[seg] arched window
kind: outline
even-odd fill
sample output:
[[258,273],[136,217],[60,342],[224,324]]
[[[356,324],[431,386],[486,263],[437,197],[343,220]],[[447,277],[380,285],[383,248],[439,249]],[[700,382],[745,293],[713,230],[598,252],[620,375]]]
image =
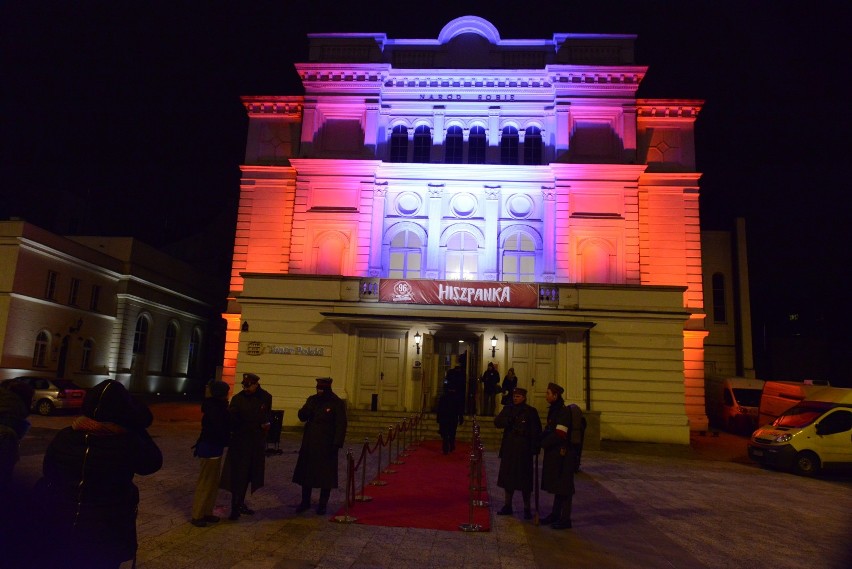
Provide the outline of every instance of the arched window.
[[716,323],[727,323],[727,318],[725,283],[725,278],[723,274],[719,273],[715,273],[712,277],[713,321]]
[[148,326],[148,321],[144,316],[140,316],[137,320],[133,344],[133,354],[143,354],[147,352]]
[[50,335],[46,332],[42,331],[37,336],[34,347],[33,360],[33,367],[39,368],[46,367],[50,341]]
[[503,253],[503,265],[502,280],[510,282],[535,282],[535,244],[528,234],[522,233],[517,233],[506,240]]
[[407,162],[408,142],[408,129],[403,125],[397,125],[392,130],[390,145],[390,162]]
[[175,351],[177,336],[177,326],[175,322],[169,322],[166,330],[163,351],[161,371],[164,375],[169,375],[173,372]]
[[451,236],[447,242],[446,253],[446,278],[452,280],[475,280],[478,276],[478,244],[475,238],[471,233],[464,231],[459,231]]
[[471,164],[485,164],[486,152],[487,143],[485,129],[481,126],[475,126],[470,129],[468,148],[468,162]]
[[413,231],[403,230],[394,237],[391,242],[390,247],[388,278],[420,278],[421,274],[422,256],[422,242],[420,236]]
[[80,369],[82,371],[90,371],[92,366],[94,347],[94,342],[90,339],[88,339],[83,342],[82,349]]
[[525,128],[524,145],[524,165],[538,165],[542,164],[542,138],[541,131],[538,127],[533,126]]
[[463,162],[463,132],[461,127],[457,126],[452,126],[447,129],[445,144],[445,163],[459,164]]
[[503,129],[500,143],[501,155],[501,164],[508,165],[518,164],[518,153],[519,137],[517,129],[511,126],[507,126]]
[[201,332],[197,327],[192,330],[189,344],[188,363],[188,374],[191,376],[196,376],[200,374],[200,360],[201,338]]
[[413,162],[418,163],[429,163],[431,160],[431,152],[432,140],[430,127],[424,125],[416,127],[414,135],[413,158]]

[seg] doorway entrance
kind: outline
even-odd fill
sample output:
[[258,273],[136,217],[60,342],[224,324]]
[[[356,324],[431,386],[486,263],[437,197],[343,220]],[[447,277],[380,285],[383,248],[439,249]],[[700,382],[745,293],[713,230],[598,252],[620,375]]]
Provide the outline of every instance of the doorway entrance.
[[479,412],[481,394],[478,389],[478,379],[481,373],[480,365],[482,336],[462,331],[438,331],[434,337],[434,363],[432,367],[434,376],[432,399],[434,410],[437,399],[442,392],[447,372],[457,365],[461,365],[464,372],[465,382],[465,413],[469,415],[473,405]]
[[404,410],[403,382],[405,361],[405,337],[403,333],[394,331],[366,331],[358,332],[358,357],[357,408],[370,409],[375,406],[376,410],[399,411]]
[[513,367],[518,378],[518,386],[528,390],[527,399],[528,404],[540,410],[546,410],[547,406],[545,395],[548,383],[553,382],[559,383],[556,373],[557,338],[552,336],[515,336],[509,338],[508,347],[509,367]]

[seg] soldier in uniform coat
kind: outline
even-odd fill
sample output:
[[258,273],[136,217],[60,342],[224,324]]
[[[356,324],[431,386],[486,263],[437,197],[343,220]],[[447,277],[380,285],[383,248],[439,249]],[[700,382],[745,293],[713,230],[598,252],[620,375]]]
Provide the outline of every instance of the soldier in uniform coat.
[[254,511],[245,504],[245,495],[250,484],[252,493],[265,485],[265,461],[267,436],[271,423],[272,396],[259,386],[260,377],[252,373],[244,373],[242,383],[243,390],[232,398],[229,407],[232,435],[225,461],[220,487],[231,492],[232,498],[230,520],[237,520],[241,515],[253,515]]
[[574,488],[574,475],[577,463],[577,451],[582,435],[581,430],[582,412],[577,405],[566,405],[562,397],[564,389],[557,384],[549,383],[546,393],[546,399],[549,404],[547,420],[541,439],[541,447],[544,452],[541,481],[541,489],[554,495],[552,512],[539,521],[544,525],[550,524],[553,529],[567,529],[572,527],[571,517]]
[[542,429],[538,411],[526,403],[527,390],[516,387],[513,392],[513,405],[504,407],[494,421],[495,426],[504,430],[499,455],[501,460],[498,475],[497,485],[505,490],[505,503],[502,509],[497,512],[498,515],[509,515],[513,513],[512,502],[514,491],[519,489],[522,493],[524,506],[524,519],[532,519],[530,499],[533,484],[533,457],[539,453],[539,441]]
[[292,481],[302,487],[301,503],[296,508],[296,513],[301,513],[310,508],[311,494],[313,488],[320,488],[319,502],[316,512],[320,515],[325,514],[331,490],[338,487],[338,454],[344,443],[347,427],[345,402],[332,392],[332,378],[317,378],[316,383],[316,394],[309,397],[298,413],[299,420],[305,422],[303,437]]

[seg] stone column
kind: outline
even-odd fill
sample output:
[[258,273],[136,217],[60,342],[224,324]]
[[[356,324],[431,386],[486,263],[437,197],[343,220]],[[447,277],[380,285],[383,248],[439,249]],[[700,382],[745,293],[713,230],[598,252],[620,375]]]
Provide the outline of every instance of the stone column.
[[427,209],[428,213],[427,236],[427,245],[425,278],[434,279],[439,278],[441,268],[439,264],[441,260],[440,249],[440,238],[441,228],[444,186],[443,184],[430,184],[427,191],[428,195],[428,200]]

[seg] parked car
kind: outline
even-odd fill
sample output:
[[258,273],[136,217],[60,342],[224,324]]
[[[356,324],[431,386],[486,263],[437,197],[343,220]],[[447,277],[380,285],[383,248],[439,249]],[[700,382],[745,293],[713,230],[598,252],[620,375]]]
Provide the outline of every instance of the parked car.
[[32,406],[32,411],[42,415],[49,415],[58,409],[81,409],[86,391],[67,379],[25,376],[16,378],[29,384],[34,390]]

